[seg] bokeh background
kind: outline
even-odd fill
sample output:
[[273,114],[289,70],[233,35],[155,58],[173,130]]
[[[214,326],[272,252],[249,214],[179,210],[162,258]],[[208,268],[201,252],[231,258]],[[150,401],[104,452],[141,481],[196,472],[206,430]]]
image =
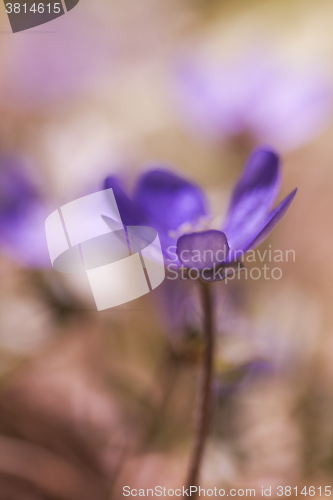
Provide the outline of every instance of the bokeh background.
[[214,215],[223,214],[233,185],[254,145],[269,144],[280,152],[284,165],[283,196],[297,186],[299,192],[287,216],[261,248],[295,250],[296,261],[282,263],[282,280],[242,280],[216,287],[217,345],[215,355],[214,416],[202,473],[202,486],[226,488],[292,486],[331,486],[333,475],[333,266],[331,261],[333,197],[333,41],[331,0],[111,0],[82,0],[70,13],[42,27],[12,35],[4,6],[0,5],[0,490],[2,500],[96,500],[122,498],[122,487],[183,486],[192,444],[193,418],[202,354],[201,313],[193,287],[188,283],[170,291],[167,281],[154,293],[123,306],[97,313],[88,293],[74,277],[57,273],[50,268],[43,226],[47,215],[65,203],[102,188],[105,176],[116,173],[131,190],[139,173],[150,166],[167,164],[206,189]]

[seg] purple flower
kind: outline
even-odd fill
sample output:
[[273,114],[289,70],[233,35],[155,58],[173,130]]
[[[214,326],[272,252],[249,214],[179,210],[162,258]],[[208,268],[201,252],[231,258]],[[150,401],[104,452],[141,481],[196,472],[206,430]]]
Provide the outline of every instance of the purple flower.
[[50,267],[50,261],[46,244],[44,225],[47,211],[36,186],[23,167],[21,162],[18,158],[1,156],[0,159],[0,248],[12,258],[20,263],[24,265],[35,267]]
[[231,63],[224,63],[219,66],[186,63],[182,64],[177,74],[177,95],[178,107],[193,128],[208,137],[219,140],[225,137],[249,136],[257,143],[268,143],[279,149],[287,150],[297,148],[314,136],[329,119],[332,101],[332,90],[329,81],[314,68],[299,71],[284,67],[272,57],[261,57],[257,55]]
[[[286,213],[296,193],[296,189],[289,194],[276,208],[272,209],[280,190],[282,173],[278,155],[270,148],[258,148],[251,155],[233,191],[225,222],[219,230],[206,228],[209,217],[208,203],[200,187],[172,172],[163,168],[151,170],[143,174],[139,179],[132,200],[125,193],[116,177],[108,177],[105,182],[105,188],[113,188],[120,214],[125,225],[149,225],[155,228],[159,233],[164,253],[167,259],[175,265],[189,269],[194,268],[202,272],[201,276],[208,281],[225,278],[224,269],[228,269],[248,251],[260,244],[270,233]],[[215,268],[221,268],[220,275],[215,273]],[[214,269],[214,275],[210,272]]]

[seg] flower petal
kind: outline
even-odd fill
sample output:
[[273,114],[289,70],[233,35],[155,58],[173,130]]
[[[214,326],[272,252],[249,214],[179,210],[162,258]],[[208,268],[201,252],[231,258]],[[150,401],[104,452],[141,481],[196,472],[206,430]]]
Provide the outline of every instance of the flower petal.
[[20,158],[1,155],[0,160],[0,225],[7,222],[11,223],[24,215],[39,199],[39,194],[37,188],[34,184],[32,178],[30,178]]
[[139,225],[143,223],[143,216],[138,208],[135,204],[127,195],[122,188],[119,179],[115,176],[110,176],[105,179],[104,184],[104,189],[112,188],[117,204],[118,208],[123,224],[128,225]]
[[247,163],[239,181],[234,189],[223,231],[227,234],[229,244],[232,250],[241,250],[247,247],[248,243],[253,240],[256,235],[263,225],[280,189],[281,179],[280,164],[278,155],[271,149],[267,148],[258,148],[252,154]]
[[146,223],[153,226],[157,230],[167,233],[171,230],[175,230],[181,225],[185,223],[194,223],[201,217],[207,215],[207,205],[204,193],[199,186],[192,183],[172,172],[166,169],[155,169],[143,174],[137,185],[134,198],[136,205],[141,209],[145,216]]
[[30,206],[26,212],[6,223],[0,223],[0,242],[1,250],[17,262],[24,266],[34,268],[49,268],[51,265],[45,234],[45,222],[46,218],[49,213],[49,209],[41,202],[36,202]]
[[177,243],[177,250],[176,252],[182,265],[187,268],[194,268],[198,269],[211,268],[216,264],[220,264],[226,260],[229,252],[229,247],[225,233],[215,230],[210,230],[208,231],[186,234],[180,237]]
[[297,188],[289,194],[278,206],[278,207],[271,212],[264,226],[259,233],[254,239],[248,246],[245,251],[247,251],[254,248],[259,245],[263,241],[264,241],[275,227],[281,220],[284,216],[289,208],[297,192]]
[[35,268],[46,268],[51,266],[45,235],[44,227],[48,209],[29,170],[26,170],[25,165],[21,158],[1,154],[0,159],[0,249],[22,265]]
[[156,301],[160,316],[160,323],[162,327],[166,332],[170,339],[177,342],[185,340],[189,334],[193,337],[196,332],[197,336],[201,330],[201,324],[202,306],[200,298],[200,294],[194,281],[181,279],[180,275],[176,280],[173,275],[171,279],[165,279],[162,285],[157,288],[154,292],[152,299]]

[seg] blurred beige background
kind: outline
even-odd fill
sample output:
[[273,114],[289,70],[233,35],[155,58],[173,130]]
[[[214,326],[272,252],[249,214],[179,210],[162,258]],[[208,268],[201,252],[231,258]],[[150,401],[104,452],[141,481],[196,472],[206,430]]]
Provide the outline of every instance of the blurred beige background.
[[[264,51],[293,69],[321,69],[331,86],[333,81],[333,3],[328,0],[243,0],[141,0],[82,0],[74,10],[45,26],[12,35],[4,6],[0,4],[0,152],[23,156],[44,197],[49,213],[62,204],[101,188],[105,175],[120,174],[131,187],[140,171],[152,165],[169,164],[205,188],[215,215],[224,213],[231,189],[255,140],[226,137],[214,142],[191,129],[178,105],[175,69],[179,60],[186,58],[218,64],[245,56],[249,50]],[[76,280],[47,269],[34,269],[16,261],[8,252],[1,251],[0,270],[0,499],[83,499],[121,498],[123,485],[146,488],[160,484],[174,488],[184,483],[191,442],[192,422],[202,345],[192,345],[188,338],[172,341],[153,297],[147,296],[123,307],[97,314]],[[223,381],[237,372],[240,361],[267,358],[274,368],[249,380],[236,391],[219,392],[202,477],[205,487],[239,487],[329,485],[333,476],[333,300],[331,251],[333,240],[330,218],[333,212],[333,124],[330,116],[306,141],[294,148],[280,151],[285,169],[281,198],[297,186],[299,190],[292,208],[262,248],[295,249],[297,261],[282,264],[283,280],[239,281],[230,285],[219,284],[222,323],[216,356],[217,374]],[[228,311],[228,295],[237,297],[235,309]]]

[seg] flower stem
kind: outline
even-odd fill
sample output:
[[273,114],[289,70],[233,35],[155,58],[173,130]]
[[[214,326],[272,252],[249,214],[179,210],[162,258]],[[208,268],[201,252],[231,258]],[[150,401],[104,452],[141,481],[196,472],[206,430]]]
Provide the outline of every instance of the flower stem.
[[[205,347],[202,384],[199,396],[197,414],[197,426],[195,439],[186,486],[188,489],[192,486],[198,486],[200,470],[202,462],[209,429],[209,424],[211,413],[211,401],[212,389],[213,367],[214,331],[212,292],[210,283],[200,282],[203,309],[204,313],[204,325]],[[192,499],[197,495],[192,493]]]

